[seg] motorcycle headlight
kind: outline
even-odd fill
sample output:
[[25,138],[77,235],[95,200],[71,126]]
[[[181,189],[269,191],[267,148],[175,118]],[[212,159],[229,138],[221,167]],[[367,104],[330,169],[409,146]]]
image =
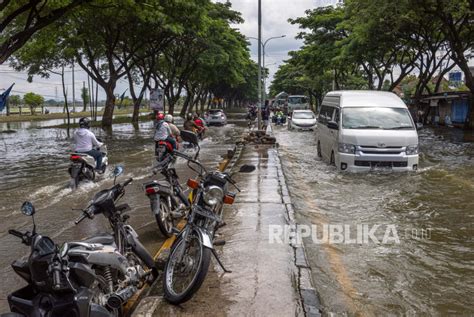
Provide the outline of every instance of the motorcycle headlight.
[[419,153],[419,149],[418,145],[410,145],[408,146],[407,146],[406,150],[406,154],[409,155],[414,155]]
[[355,146],[355,145],[343,143],[339,143],[338,147],[338,151],[341,153],[355,154],[356,147]]
[[215,205],[223,200],[224,194],[223,190],[220,187],[216,186],[209,186],[204,190],[204,194],[203,196],[204,200],[207,204],[211,206]]

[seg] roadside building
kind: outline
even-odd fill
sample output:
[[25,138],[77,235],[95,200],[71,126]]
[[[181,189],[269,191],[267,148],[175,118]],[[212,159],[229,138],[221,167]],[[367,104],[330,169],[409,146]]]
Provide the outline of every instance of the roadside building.
[[418,101],[418,103],[423,110],[423,118],[425,123],[460,126],[461,127],[464,125],[467,119],[469,107],[469,103],[471,96],[470,92],[463,92],[456,91],[452,92],[444,92],[427,95],[422,96]]

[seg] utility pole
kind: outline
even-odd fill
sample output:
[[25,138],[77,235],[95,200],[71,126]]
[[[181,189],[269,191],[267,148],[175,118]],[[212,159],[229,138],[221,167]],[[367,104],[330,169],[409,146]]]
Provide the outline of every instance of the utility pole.
[[75,107],[75,83],[74,64],[74,60],[73,58],[72,65],[72,90],[73,106],[73,112],[76,112]]
[[260,130],[261,126],[261,118],[262,100],[261,83],[262,70],[261,63],[261,53],[262,48],[261,41],[261,25],[262,21],[261,12],[261,0],[258,0],[258,101],[257,122],[257,130]]

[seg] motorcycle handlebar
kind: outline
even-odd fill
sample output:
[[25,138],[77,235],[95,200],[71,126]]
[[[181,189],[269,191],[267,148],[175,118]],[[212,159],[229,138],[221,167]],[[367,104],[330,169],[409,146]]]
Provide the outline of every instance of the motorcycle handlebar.
[[92,205],[90,206],[84,210],[83,211],[82,215],[78,217],[75,221],[75,223],[76,225],[83,221],[86,218],[93,218],[95,208],[94,205]]
[[77,218],[74,222],[76,225],[80,223],[82,221],[87,217],[86,213],[84,212],[81,216]]
[[123,187],[125,187],[133,181],[133,178],[130,178],[124,182]]
[[21,232],[14,229],[10,229],[9,231],[8,229],[8,233],[17,237],[22,238],[23,238],[24,234]]

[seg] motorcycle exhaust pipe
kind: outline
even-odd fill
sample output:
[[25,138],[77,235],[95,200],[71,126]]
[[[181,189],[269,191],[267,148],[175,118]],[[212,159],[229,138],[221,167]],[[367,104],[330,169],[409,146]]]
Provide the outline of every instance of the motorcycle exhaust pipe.
[[107,300],[107,305],[112,309],[120,309],[122,306],[124,304],[133,296],[136,290],[136,286],[129,286],[111,295]]

